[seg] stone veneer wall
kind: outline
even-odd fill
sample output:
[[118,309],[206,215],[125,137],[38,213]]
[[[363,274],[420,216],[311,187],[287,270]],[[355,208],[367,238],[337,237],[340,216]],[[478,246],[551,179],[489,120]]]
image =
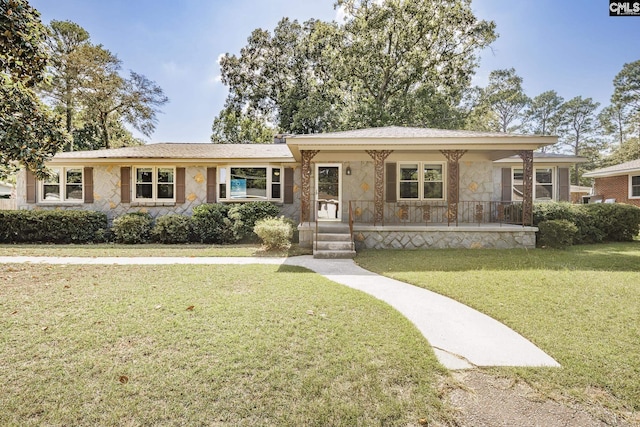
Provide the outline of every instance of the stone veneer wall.
[[497,249],[525,248],[530,249],[535,248],[536,236],[537,227],[407,227],[403,229],[399,229],[376,227],[360,227],[355,227],[354,236],[357,249],[426,249],[459,248],[476,249],[480,248]]
[[[93,167],[94,179],[94,203],[84,203],[78,204],[66,203],[49,205],[44,203],[30,204],[26,203],[26,183],[24,170],[18,174],[17,188],[22,189],[18,192],[17,209],[77,209],[99,211],[106,213],[109,221],[124,214],[132,212],[146,212],[155,217],[174,213],[178,214],[191,215],[195,207],[206,202],[206,166],[190,166],[185,169],[185,203],[178,204],[172,203],[140,203],[136,202],[122,203],[120,191],[121,185],[120,166],[113,166],[97,166]],[[300,187],[300,168],[295,168],[294,173],[294,203],[289,205],[281,205],[281,213],[295,221],[299,221],[300,203],[299,197]]]
[[460,162],[460,186],[459,197],[461,201],[487,201],[500,200],[495,198],[494,185],[493,163],[490,161],[464,161],[464,156]]

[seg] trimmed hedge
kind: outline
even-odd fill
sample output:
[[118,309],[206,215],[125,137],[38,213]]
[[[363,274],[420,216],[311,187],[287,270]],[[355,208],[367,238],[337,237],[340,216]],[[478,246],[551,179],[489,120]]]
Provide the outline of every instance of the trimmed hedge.
[[193,211],[193,222],[194,232],[202,243],[216,243],[220,244],[237,242],[242,240],[247,241],[255,240],[256,236],[253,231],[256,222],[263,219],[279,215],[280,211],[278,207],[270,202],[257,201],[247,203],[227,205],[223,204],[206,204],[195,207]]
[[575,237],[577,235],[578,229],[572,222],[564,219],[560,219],[558,220],[551,220],[543,221],[538,224],[539,229],[537,242],[539,246],[559,249],[563,249],[572,245]]
[[258,221],[268,218],[277,217],[280,213],[280,209],[275,205],[269,202],[263,201],[254,202],[239,204],[235,204],[231,206],[228,214],[229,219],[233,222],[233,233],[236,241],[246,240],[247,241],[255,241],[257,236],[254,233],[254,227]]
[[115,241],[119,243],[129,244],[146,243],[150,240],[150,236],[153,223],[153,218],[148,213],[138,212],[134,212],[126,214],[114,219],[112,229]]
[[583,204],[579,205],[564,203],[545,202],[534,204],[534,213],[533,218],[535,227],[545,221],[556,220],[568,220],[577,227],[577,232],[573,240],[573,244],[597,243],[607,241],[632,241],[640,232],[640,208],[631,205],[621,204]]
[[192,216],[173,214],[158,217],[156,221],[147,213],[138,212],[128,213],[114,219],[112,229],[108,228],[107,216],[102,212],[73,210],[47,211],[24,210],[16,211],[0,211],[0,242],[5,243],[35,242],[50,243],[79,243],[113,241],[127,244],[146,243],[152,240],[161,243],[180,243],[197,242],[222,244],[257,240],[254,230],[255,224],[262,219],[276,217],[281,212],[277,206],[269,202],[258,201],[241,204],[206,204],[195,207]]
[[233,237],[232,222],[228,217],[229,205],[219,204],[205,204],[197,206],[193,210],[192,220],[195,234],[201,242],[206,243],[218,243],[216,244],[230,243],[234,241]]
[[94,211],[74,210],[19,210],[15,211],[0,211],[0,242],[5,243],[58,243],[62,244],[75,243],[87,243],[103,241],[107,234],[108,226],[106,214]]
[[192,221],[190,217],[177,214],[171,214],[159,217],[158,217],[152,230],[151,231],[152,240],[164,244],[177,244],[190,242],[192,237]]

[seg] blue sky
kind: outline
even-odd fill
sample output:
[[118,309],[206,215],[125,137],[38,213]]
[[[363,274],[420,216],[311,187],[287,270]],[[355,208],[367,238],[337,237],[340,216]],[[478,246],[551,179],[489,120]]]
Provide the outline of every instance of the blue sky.
[[[237,54],[254,28],[273,29],[282,16],[304,21],[310,18],[332,20],[337,16],[331,0],[30,0],[31,5],[40,11],[45,25],[52,20],[72,20],[90,32],[93,43],[102,45],[117,55],[123,62],[123,69],[142,73],[161,86],[171,101],[164,106],[155,132],[147,142],[209,142],[212,121],[223,106],[227,91],[219,80],[218,56],[227,52]],[[473,83],[484,87],[491,70],[513,67],[524,80],[525,92],[532,97],[552,88],[567,100],[575,96],[590,97],[606,106],[613,90],[612,81],[624,64],[640,59],[640,17],[608,17],[608,0],[472,0],[472,8],[478,18],[495,21],[500,38],[484,51]]]

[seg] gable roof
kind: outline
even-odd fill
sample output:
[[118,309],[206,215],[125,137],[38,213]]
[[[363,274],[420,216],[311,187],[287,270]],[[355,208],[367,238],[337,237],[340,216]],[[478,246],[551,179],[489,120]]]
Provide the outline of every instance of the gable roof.
[[640,159],[636,159],[631,161],[616,165],[608,167],[595,170],[584,174],[583,177],[604,177],[611,176],[622,175],[635,172],[640,172]]
[[203,143],[158,143],[145,145],[99,150],[56,153],[51,163],[60,163],[76,161],[96,161],[94,162],[128,159],[178,159],[187,161],[218,160],[236,160],[294,162],[293,156],[285,144],[225,144]]
[[494,132],[484,132],[460,130],[452,130],[425,128],[394,126],[381,127],[361,129],[345,131],[314,134],[292,135],[291,138],[304,139],[336,139],[371,138],[375,139],[382,138],[402,139],[409,138],[455,138],[484,137],[499,138],[519,136],[515,134],[511,134]]
[[536,150],[540,148],[557,142],[557,136],[526,135],[503,133],[437,129],[393,126],[337,132],[286,136],[286,143],[296,158],[300,159],[300,150],[312,150],[361,151],[365,149],[380,149],[400,151],[435,150],[463,150],[488,151],[507,150],[502,157],[513,154],[515,150]]

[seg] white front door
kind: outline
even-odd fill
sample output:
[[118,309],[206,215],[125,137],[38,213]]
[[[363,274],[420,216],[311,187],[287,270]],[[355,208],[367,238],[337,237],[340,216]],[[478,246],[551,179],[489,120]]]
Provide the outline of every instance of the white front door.
[[341,221],[341,213],[342,209],[341,200],[341,176],[342,168],[341,164],[316,164],[316,184],[315,193],[317,216],[319,220],[331,221]]

